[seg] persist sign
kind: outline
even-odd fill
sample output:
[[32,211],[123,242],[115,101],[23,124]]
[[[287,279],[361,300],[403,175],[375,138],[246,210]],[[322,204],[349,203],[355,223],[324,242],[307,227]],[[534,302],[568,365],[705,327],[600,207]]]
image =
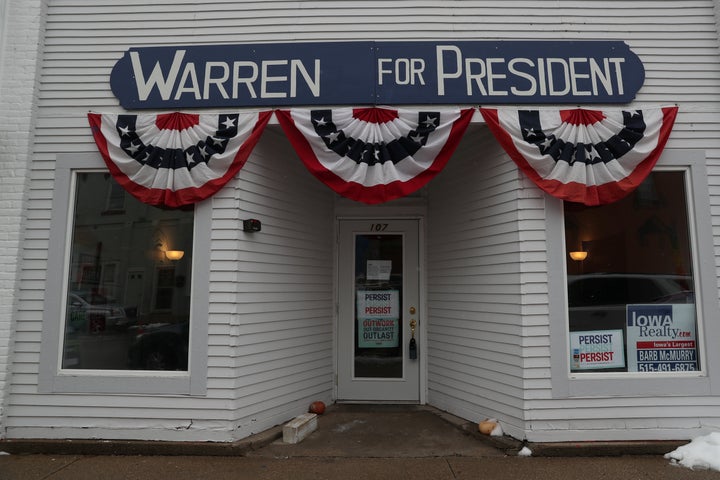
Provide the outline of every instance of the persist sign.
[[611,368],[625,368],[625,363],[623,334],[623,330],[618,329],[616,330],[602,330],[590,331],[570,332],[571,349],[572,353],[571,364],[572,370],[606,369]]
[[399,346],[399,290],[360,290],[356,292],[357,306],[357,345],[361,348],[391,348]]
[[630,103],[643,83],[645,75],[642,63],[623,41],[453,41],[431,42],[360,42],[288,43],[143,47],[129,49],[113,68],[110,79],[112,91],[125,109],[235,107],[305,105],[500,104],[548,104]]

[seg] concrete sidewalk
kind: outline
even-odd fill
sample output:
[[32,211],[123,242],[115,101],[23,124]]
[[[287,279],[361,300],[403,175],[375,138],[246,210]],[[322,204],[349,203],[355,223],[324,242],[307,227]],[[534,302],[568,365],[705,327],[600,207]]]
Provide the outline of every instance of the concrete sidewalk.
[[195,480],[200,479],[223,480],[272,480],[371,479],[414,480],[475,479],[550,480],[639,479],[668,480],[719,480],[720,471],[695,471],[671,465],[660,456],[598,457],[553,457],[529,458],[502,456],[498,457],[368,458],[321,457],[289,458],[175,456],[74,456],[12,455],[0,458],[0,479],[17,480],[133,480],[140,479],[163,480]]
[[318,421],[318,429],[299,444],[282,443],[281,426],[232,445],[199,443],[183,444],[159,442],[0,441],[0,449],[13,454],[0,456],[0,479],[159,479],[183,480],[188,479],[374,479],[379,478],[406,479],[592,479],[596,478],[631,479],[720,479],[720,472],[706,471],[698,472],[670,465],[662,456],[683,442],[656,442],[556,444],[531,444],[533,457],[520,457],[516,454],[523,445],[507,437],[488,437],[477,432],[477,426],[432,408],[419,406],[332,406]]

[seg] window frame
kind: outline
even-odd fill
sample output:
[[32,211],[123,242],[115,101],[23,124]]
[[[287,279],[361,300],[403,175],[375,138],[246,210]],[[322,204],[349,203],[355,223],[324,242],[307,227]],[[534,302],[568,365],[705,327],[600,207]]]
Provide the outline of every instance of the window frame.
[[188,349],[189,355],[188,371],[85,370],[63,369],[60,357],[64,339],[62,330],[63,322],[57,320],[65,311],[67,280],[67,271],[70,253],[75,194],[74,190],[76,174],[82,172],[107,172],[107,168],[98,154],[57,155],[51,220],[49,236],[46,294],[44,304],[38,390],[44,393],[165,394],[204,395],[207,390],[207,359],[209,299],[209,279],[211,224],[211,201],[201,202],[195,205],[194,220],[190,323],[191,327]]
[[[571,372],[569,363],[570,342],[567,285],[566,255],[563,201],[546,195],[548,271],[552,398],[626,396],[679,396],[720,394],[720,353],[711,346],[711,339],[720,337],[720,326],[711,319],[720,318],[718,303],[717,283],[708,185],[704,150],[665,150],[655,168],[659,171],[664,170],[684,171],[687,191],[688,218],[696,295],[698,348],[701,370],[693,372],[648,373],[644,372]],[[667,388],[670,380],[673,388]]]

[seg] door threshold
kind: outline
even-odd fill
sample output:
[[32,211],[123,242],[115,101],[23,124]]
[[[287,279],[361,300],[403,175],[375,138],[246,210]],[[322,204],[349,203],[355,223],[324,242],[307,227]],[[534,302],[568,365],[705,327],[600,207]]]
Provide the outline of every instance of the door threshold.
[[418,401],[391,401],[379,400],[375,401],[367,400],[339,400],[339,399],[334,402],[340,405],[374,405],[381,406],[386,405],[390,406],[397,405],[422,405],[422,403]]

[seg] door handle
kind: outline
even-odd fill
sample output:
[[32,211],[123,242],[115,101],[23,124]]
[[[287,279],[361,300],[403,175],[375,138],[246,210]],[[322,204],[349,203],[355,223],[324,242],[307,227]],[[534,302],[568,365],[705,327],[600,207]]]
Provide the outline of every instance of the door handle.
[[417,359],[417,344],[415,338],[415,331],[417,323],[414,318],[410,320],[411,338],[409,344],[409,350],[408,348],[409,358],[412,360]]

